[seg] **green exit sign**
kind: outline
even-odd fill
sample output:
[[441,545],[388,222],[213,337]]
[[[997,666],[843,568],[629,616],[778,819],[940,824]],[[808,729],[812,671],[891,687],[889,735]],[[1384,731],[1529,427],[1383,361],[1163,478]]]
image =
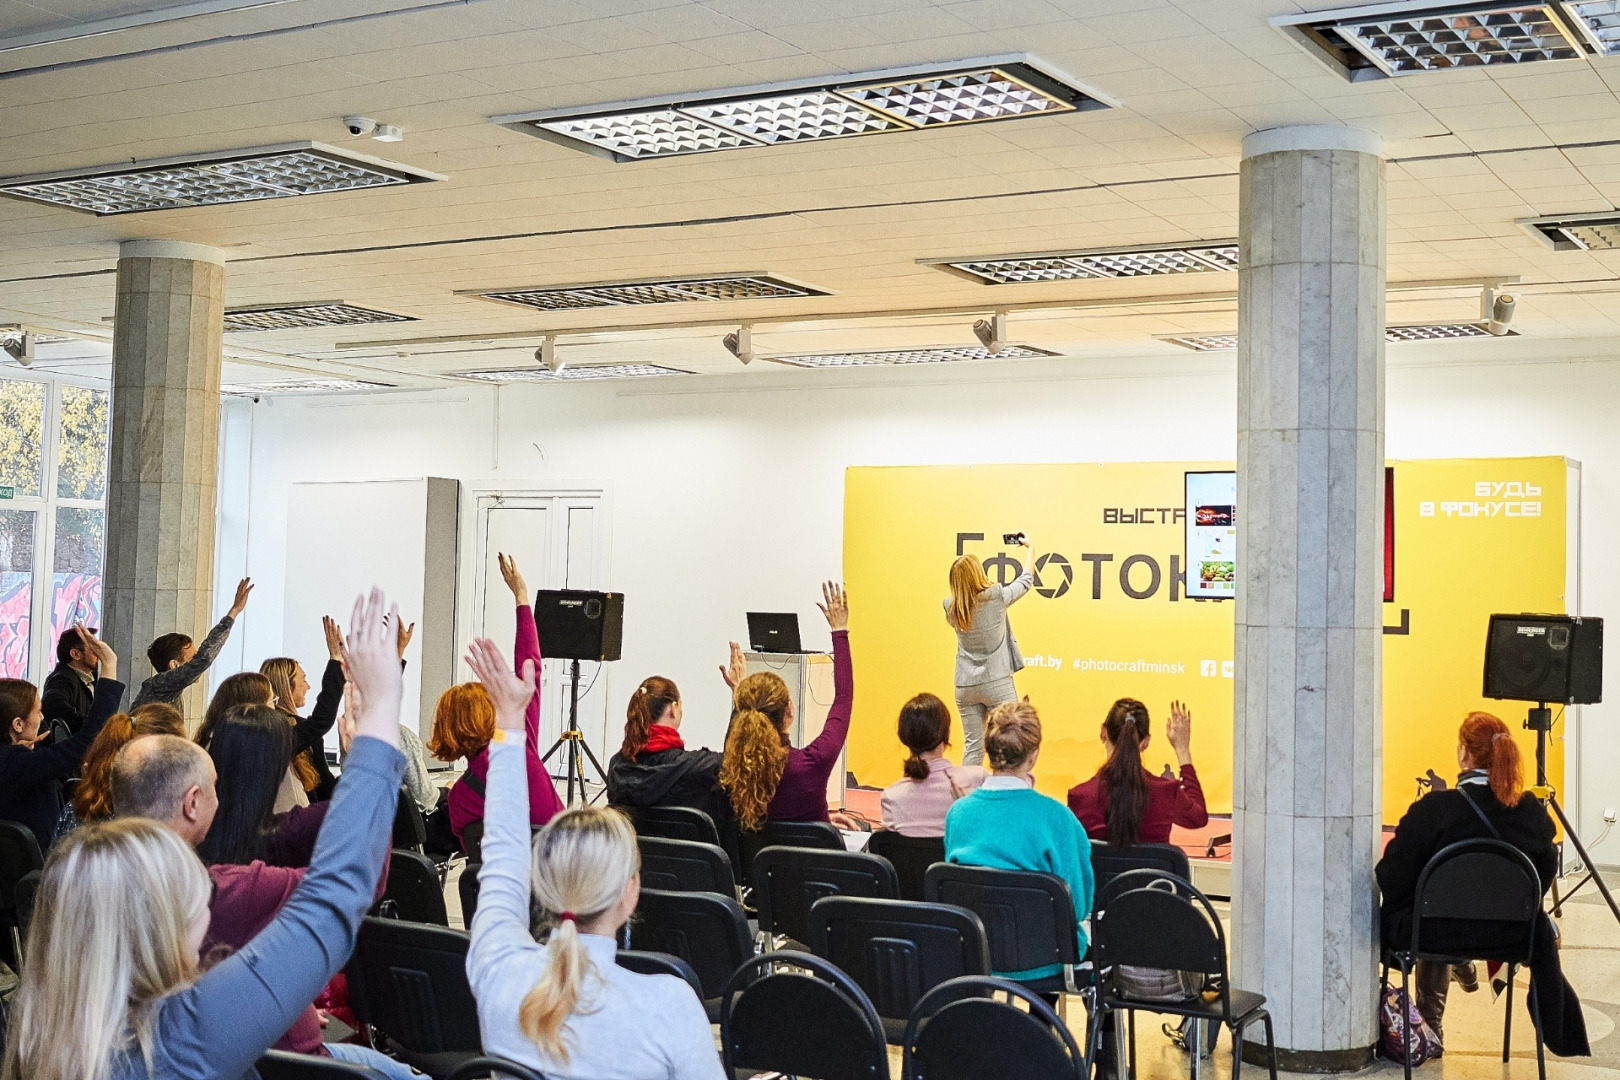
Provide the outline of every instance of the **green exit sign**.
[[14,486],[0,485],[0,499],[4,499],[8,500],[14,498]]

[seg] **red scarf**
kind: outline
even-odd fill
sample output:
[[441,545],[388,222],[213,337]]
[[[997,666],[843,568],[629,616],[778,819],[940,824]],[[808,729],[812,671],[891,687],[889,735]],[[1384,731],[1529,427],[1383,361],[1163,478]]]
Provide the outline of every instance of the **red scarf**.
[[647,741],[642,752],[647,753],[654,753],[669,749],[684,749],[684,744],[677,729],[666,725],[654,724],[649,725]]

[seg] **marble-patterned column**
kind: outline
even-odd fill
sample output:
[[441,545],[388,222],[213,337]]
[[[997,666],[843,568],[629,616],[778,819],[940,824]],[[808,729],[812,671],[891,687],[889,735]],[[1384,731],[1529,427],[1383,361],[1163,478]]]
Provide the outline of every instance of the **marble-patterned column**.
[[[153,672],[144,652],[155,637],[178,631],[200,641],[210,628],[224,285],[224,258],[214,249],[188,243],[142,240],[122,244],[116,279],[106,561],[103,583],[103,632],[121,658],[121,671],[132,689]],[[202,718],[204,679],[180,703],[190,721]]]
[[[1241,167],[1238,386],[1238,583],[1236,604],[1233,919],[1232,959],[1235,984],[1267,995],[1284,1069],[1346,1072],[1370,1063],[1376,1036],[1376,893],[1373,874],[1380,828],[1382,515],[1383,505],[1385,222],[1384,168],[1377,135],[1356,128],[1307,126],[1260,131],[1244,139]],[[1253,1057],[1259,1026],[1246,1033]]]

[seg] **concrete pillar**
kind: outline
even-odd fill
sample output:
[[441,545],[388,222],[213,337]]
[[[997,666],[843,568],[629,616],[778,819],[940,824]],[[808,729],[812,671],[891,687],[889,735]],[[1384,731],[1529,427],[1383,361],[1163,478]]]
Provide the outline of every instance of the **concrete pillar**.
[[[200,641],[212,624],[211,598],[224,283],[223,256],[201,245],[166,241],[132,241],[122,244],[117,269],[103,630],[122,660],[121,669],[132,689],[153,672],[144,652],[155,637],[178,630]],[[201,721],[204,700],[202,682],[180,702],[190,721]]]
[[[1384,168],[1376,134],[1356,129],[1312,126],[1263,130],[1244,139],[1240,178],[1238,406],[1238,582],[1236,608],[1233,919],[1233,975],[1237,986],[1266,994],[1286,1070],[1347,1072],[1370,1062],[1376,1037],[1376,893],[1373,876],[1380,826],[1381,698],[1381,574],[1383,491],[1385,230]],[[1250,1057],[1262,1029],[1249,1029]]]

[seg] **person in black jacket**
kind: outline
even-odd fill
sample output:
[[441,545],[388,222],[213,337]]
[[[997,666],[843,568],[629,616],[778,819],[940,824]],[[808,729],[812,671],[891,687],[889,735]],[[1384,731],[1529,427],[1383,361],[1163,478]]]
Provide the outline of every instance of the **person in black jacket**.
[[[1416,884],[1429,860],[1446,846],[1467,839],[1500,839],[1523,851],[1534,866],[1544,895],[1557,873],[1553,822],[1545,805],[1524,791],[1521,755],[1505,722],[1489,713],[1473,712],[1461,724],[1457,754],[1460,773],[1455,789],[1432,791],[1413,804],[1400,821],[1375,870],[1382,895],[1380,915],[1382,939],[1387,948],[1410,946]],[[1551,924],[1540,914],[1530,992],[1538,1000],[1547,1047],[1560,1055],[1589,1053],[1578,1001],[1563,979]],[[1458,955],[1488,956],[1495,950],[1523,946],[1523,923],[1424,918],[1423,932],[1425,948],[1454,949]],[[1447,964],[1421,961],[1415,966],[1415,1004],[1426,1022],[1440,1035],[1451,971]]]
[[610,758],[607,773],[607,792],[610,805],[629,808],[660,806],[684,806],[707,812],[719,827],[731,817],[730,800],[717,783],[722,754],[707,749],[687,750],[678,730],[682,719],[680,694],[676,684],[666,678],[655,676],[646,679],[632,694],[628,705],[624,741],[621,749]]
[[7,741],[0,746],[0,819],[17,822],[31,829],[43,853],[49,850],[62,809],[60,781],[75,774],[85,753],[108,718],[117,712],[125,687],[117,678],[118,659],[111,648],[76,623],[74,629],[89,657],[101,667],[91,707],[77,732],[55,745],[35,749],[44,715],[36,687],[24,680],[0,679],[0,714],[7,726]]
[[296,734],[294,770],[301,777],[310,804],[331,799],[336,782],[326,758],[324,738],[336,722],[346,681],[342,666],[343,639],[340,627],[331,617],[322,617],[329,656],[315,704],[308,718],[301,714],[310,686],[303,668],[295,659],[287,657],[269,658],[261,664],[260,673],[269,679],[274,695],[272,705],[286,715]]
[[[92,705],[97,674],[96,665],[73,627],[69,627],[59,637],[56,648],[57,664],[45,679],[41,689],[41,701],[45,727],[48,732],[60,724],[69,735],[78,731]],[[96,629],[90,628],[89,633],[96,634]]]

